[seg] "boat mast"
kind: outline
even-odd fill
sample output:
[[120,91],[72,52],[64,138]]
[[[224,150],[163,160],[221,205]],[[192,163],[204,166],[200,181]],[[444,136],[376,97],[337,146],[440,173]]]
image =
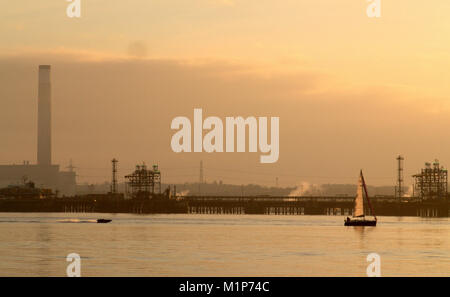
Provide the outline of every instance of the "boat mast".
[[374,216],[375,220],[377,220],[375,213],[370,202],[370,201],[367,190],[366,185],[362,172],[362,169],[361,171],[361,175],[364,191],[365,192],[369,207],[373,216]]

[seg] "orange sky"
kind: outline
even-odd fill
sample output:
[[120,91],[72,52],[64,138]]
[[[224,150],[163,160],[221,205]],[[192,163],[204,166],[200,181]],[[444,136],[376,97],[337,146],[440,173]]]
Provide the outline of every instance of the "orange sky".
[[[198,163],[202,158],[210,169],[209,180],[220,179],[229,183],[252,182],[274,184],[275,176],[279,176],[281,185],[291,185],[301,181],[322,182],[355,182],[360,167],[365,168],[368,182],[372,184],[390,184],[395,175],[395,157],[399,152],[405,155],[408,176],[418,170],[425,161],[440,158],[444,165],[450,162],[448,127],[450,123],[449,104],[450,35],[449,2],[440,0],[429,3],[422,1],[382,1],[382,18],[370,20],[365,13],[367,2],[363,0],[268,1],[264,0],[82,1],[82,18],[70,20],[65,13],[67,1],[16,1],[5,3],[0,11],[0,99],[3,105],[0,111],[1,163],[35,160],[35,110],[37,65],[51,63],[53,67],[54,109],[54,160],[65,165],[71,157],[80,167],[80,181],[109,179],[109,160],[114,156],[122,160],[123,167],[129,169],[138,161],[159,162],[168,182],[197,179]],[[170,122],[174,116],[192,116],[193,107],[201,107],[211,116],[280,116],[280,160],[277,164],[263,166],[257,162],[258,154],[248,156],[207,154],[175,155],[170,151]]]

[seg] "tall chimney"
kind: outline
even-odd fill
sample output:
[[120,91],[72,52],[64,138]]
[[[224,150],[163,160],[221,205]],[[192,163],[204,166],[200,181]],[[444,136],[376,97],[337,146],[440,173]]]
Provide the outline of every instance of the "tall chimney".
[[50,75],[51,69],[50,65],[39,65],[39,76],[38,99],[38,136],[37,159],[37,165],[51,165],[51,79]]

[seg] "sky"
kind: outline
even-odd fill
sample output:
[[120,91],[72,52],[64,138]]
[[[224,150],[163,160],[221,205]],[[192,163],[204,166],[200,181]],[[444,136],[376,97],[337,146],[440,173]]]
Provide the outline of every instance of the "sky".
[[[204,162],[206,180],[238,184],[251,183],[274,185],[277,176],[282,187],[303,183],[356,183],[360,167],[364,169],[367,182],[374,185],[394,185],[396,170],[395,157],[404,154],[406,183],[426,162],[438,158],[444,166],[450,163],[448,128],[450,123],[449,85],[450,53],[450,20],[447,16],[450,6],[449,1],[437,0],[431,3],[415,0],[382,1],[381,18],[369,18],[366,14],[367,0],[272,1],[268,0],[179,0],[81,1],[81,19],[66,16],[67,0],[49,1],[15,0],[2,5],[0,18],[0,164],[20,163],[24,160],[36,161],[37,68],[39,64],[52,64],[53,111],[53,161],[65,168],[71,158],[78,171],[78,182],[102,182],[110,179],[110,159],[119,158],[119,175],[126,175],[137,163],[160,164],[164,182],[198,181],[199,161]],[[193,108],[203,108],[205,116],[280,116],[280,159],[275,164],[259,164],[259,153],[173,153],[170,147],[170,122],[177,116],[193,117]]]

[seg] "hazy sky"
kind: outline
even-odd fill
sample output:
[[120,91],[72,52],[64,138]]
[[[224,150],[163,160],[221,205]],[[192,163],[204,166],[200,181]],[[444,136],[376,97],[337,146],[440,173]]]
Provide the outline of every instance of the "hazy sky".
[[[36,161],[37,68],[39,64],[53,64],[53,162],[66,166],[71,157],[78,168],[80,182],[109,180],[110,158],[119,158],[120,175],[125,175],[137,162],[160,163],[165,182],[198,181],[198,163],[204,159],[206,181],[219,180],[231,183],[262,183],[273,186],[277,175],[281,185],[291,185],[305,181],[316,183],[337,182],[356,183],[359,168],[364,168],[368,184],[387,185],[394,183],[396,154],[404,154],[407,180],[428,161],[439,158],[444,165],[450,164],[450,139],[447,132],[450,125],[449,93],[450,45],[450,2],[442,0],[427,2],[416,0],[382,1],[382,18],[370,20],[365,13],[368,3],[364,0],[275,1],[271,0],[202,0],[82,1],[82,18],[69,19],[65,12],[68,2],[61,0],[43,1],[17,0],[1,5],[0,19],[0,163]],[[170,150],[171,120],[177,116],[191,116],[195,107],[203,108],[205,116],[280,116],[280,159],[276,164],[265,165],[258,162],[259,154],[175,154]]]

